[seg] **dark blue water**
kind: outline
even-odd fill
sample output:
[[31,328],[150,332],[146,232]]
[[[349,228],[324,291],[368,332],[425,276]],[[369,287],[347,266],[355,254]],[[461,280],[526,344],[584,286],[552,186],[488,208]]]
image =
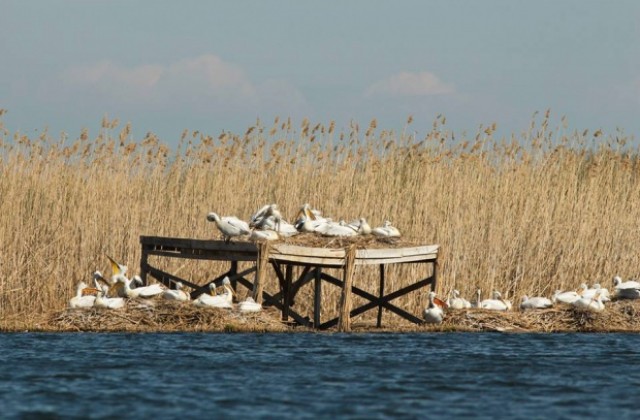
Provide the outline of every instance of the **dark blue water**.
[[355,334],[55,334],[0,334],[0,418],[229,418],[252,417],[275,418],[455,418],[468,416],[494,418],[639,418],[640,401],[640,335],[606,334]]

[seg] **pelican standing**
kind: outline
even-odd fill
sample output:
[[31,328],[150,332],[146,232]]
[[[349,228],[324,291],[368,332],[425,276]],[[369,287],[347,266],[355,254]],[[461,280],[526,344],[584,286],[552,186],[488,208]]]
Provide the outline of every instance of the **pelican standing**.
[[533,309],[545,309],[553,307],[553,303],[550,299],[543,297],[528,297],[527,295],[523,295],[520,307],[522,310]]
[[451,295],[447,302],[449,308],[454,309],[466,309],[471,308],[471,303],[467,300],[461,297],[459,291],[454,289],[451,293]]
[[214,211],[207,214],[207,220],[215,223],[218,228],[223,235],[225,243],[229,243],[231,238],[239,236],[250,235],[251,231],[248,223],[233,216],[219,217]]
[[77,286],[76,291],[76,295],[69,300],[69,308],[78,308],[85,309],[93,307],[96,297],[95,295],[84,294],[84,290],[88,288],[87,284],[81,281]]
[[436,294],[433,290],[429,294],[429,302],[427,307],[424,311],[423,315],[426,323],[430,323],[433,324],[442,322],[444,317],[444,309],[446,308],[446,304],[441,300],[436,298]]
[[162,297],[167,300],[186,301],[190,301],[190,295],[183,290],[183,284],[179,281],[175,283],[175,289],[168,289],[163,292]]

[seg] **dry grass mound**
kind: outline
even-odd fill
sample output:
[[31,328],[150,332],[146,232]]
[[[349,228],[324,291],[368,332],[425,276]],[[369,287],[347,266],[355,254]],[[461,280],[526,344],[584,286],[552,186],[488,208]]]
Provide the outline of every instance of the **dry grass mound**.
[[72,309],[54,313],[42,329],[54,331],[143,332],[282,332],[288,329],[279,319],[279,312],[272,309],[265,309],[258,313],[243,314],[233,310],[197,307],[192,304],[159,300],[140,301],[130,300],[124,310],[92,309],[88,310]]

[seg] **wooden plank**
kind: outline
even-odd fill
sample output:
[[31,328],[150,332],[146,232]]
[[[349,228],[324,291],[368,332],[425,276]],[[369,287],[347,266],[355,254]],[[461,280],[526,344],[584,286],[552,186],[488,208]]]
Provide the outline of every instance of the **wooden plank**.
[[399,257],[387,258],[365,259],[356,259],[356,265],[364,265],[391,264],[413,262],[417,263],[420,262],[434,262],[437,258],[437,254],[431,254],[427,255],[420,255]]
[[361,259],[395,258],[421,255],[425,256],[434,254],[437,255],[439,247],[439,245],[427,245],[429,246],[424,246],[400,248],[369,249],[359,249],[356,254],[356,258]]
[[255,255],[240,253],[226,253],[212,252],[208,253],[186,252],[174,252],[154,250],[145,251],[149,255],[164,257],[188,259],[205,260],[234,261],[255,261],[257,256]]
[[257,246],[252,242],[236,242],[232,241],[228,243],[218,240],[204,240],[188,238],[158,237],[152,236],[140,236],[140,243],[144,246],[151,246],[169,248],[180,248],[206,250],[221,251],[236,251],[257,253]]
[[[385,267],[382,263],[380,266],[379,289],[379,299],[382,299],[384,297],[385,279]],[[381,304],[378,306],[377,323],[377,327],[381,329],[382,321],[382,314],[383,308]]]
[[297,263],[317,266],[330,267],[342,267],[344,264],[344,258],[323,258],[307,256],[300,256],[277,254],[272,253],[270,256],[271,259],[281,262]]
[[318,257],[339,258],[343,258],[346,256],[344,249],[338,248],[305,247],[285,244],[274,244],[272,247],[272,253],[283,254],[281,255],[303,256]]

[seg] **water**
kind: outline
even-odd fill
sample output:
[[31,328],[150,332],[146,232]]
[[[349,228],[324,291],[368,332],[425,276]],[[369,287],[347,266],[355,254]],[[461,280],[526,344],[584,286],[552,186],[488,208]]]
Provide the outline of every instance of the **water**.
[[493,418],[585,418],[637,418],[640,407],[640,335],[608,334],[311,334],[55,334],[0,334],[0,417],[4,418],[296,418],[456,418],[469,416]]

